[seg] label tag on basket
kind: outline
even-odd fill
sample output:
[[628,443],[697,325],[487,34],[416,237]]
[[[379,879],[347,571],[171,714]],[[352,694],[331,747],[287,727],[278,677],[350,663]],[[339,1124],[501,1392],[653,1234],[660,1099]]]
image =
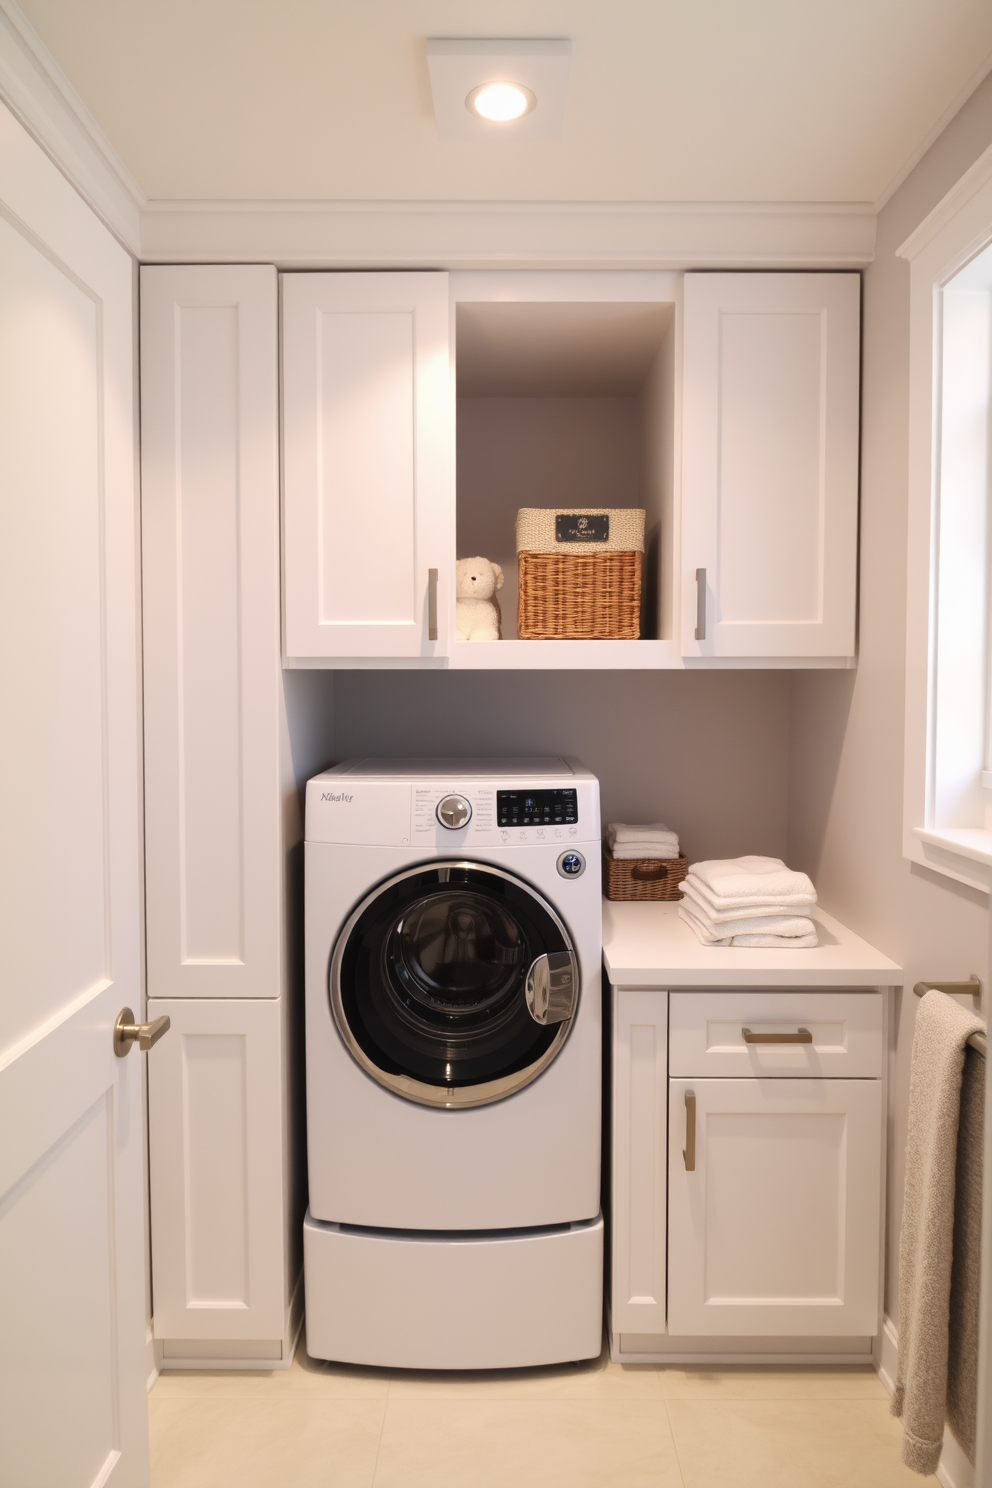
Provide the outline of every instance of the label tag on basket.
[[609,514],[557,514],[555,520],[555,538],[558,543],[604,542],[609,541]]

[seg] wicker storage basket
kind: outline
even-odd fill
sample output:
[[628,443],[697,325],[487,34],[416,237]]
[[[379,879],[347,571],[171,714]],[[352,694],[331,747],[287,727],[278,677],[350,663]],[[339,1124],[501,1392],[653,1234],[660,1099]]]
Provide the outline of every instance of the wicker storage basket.
[[675,859],[614,859],[605,842],[603,848],[603,871],[604,893],[608,899],[620,901],[639,901],[680,900],[682,896],[680,885],[688,872],[688,857],[683,854]]
[[518,580],[518,635],[520,639],[639,639],[640,633],[641,577],[645,511],[637,509],[520,509],[517,520]]

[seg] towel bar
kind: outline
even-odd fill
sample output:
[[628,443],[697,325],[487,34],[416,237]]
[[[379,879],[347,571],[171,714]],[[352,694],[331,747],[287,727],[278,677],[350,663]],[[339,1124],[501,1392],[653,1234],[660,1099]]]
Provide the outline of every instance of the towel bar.
[[[974,975],[968,981],[946,982],[923,981],[917,982],[914,987],[915,996],[922,997],[930,990],[935,990],[950,994],[958,993],[972,995],[977,998],[981,997],[982,985],[980,978]],[[987,1058],[987,1035],[977,1031],[966,1042],[981,1055]]]

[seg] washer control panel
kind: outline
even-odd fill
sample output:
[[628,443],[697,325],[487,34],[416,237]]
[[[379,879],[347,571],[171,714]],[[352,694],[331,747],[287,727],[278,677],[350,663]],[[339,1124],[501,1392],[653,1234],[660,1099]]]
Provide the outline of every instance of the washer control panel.
[[436,816],[441,825],[450,830],[456,830],[467,825],[473,814],[471,805],[463,796],[456,794],[448,794],[438,804],[436,810]]
[[524,790],[497,790],[497,823],[499,827],[558,826],[576,824],[578,820],[577,803],[577,792],[574,788]]

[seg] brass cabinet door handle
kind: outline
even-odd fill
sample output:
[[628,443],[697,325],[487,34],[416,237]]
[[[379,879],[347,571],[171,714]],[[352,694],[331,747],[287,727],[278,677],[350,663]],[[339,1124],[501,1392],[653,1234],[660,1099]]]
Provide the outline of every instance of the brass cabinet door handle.
[[124,1007],[119,1014],[114,1025],[113,1043],[114,1053],[119,1057],[125,1057],[135,1042],[143,1052],[149,1050],[170,1028],[172,1019],[167,1015],[163,1015],[149,1023],[137,1024],[134,1020],[134,1015],[130,1007]]
[[813,1040],[811,1032],[806,1027],[799,1027],[795,1033],[755,1033],[746,1027],[742,1027],[742,1034],[746,1044],[812,1044]]
[[437,609],[438,587],[438,569],[431,567],[428,571],[428,639],[435,642],[438,638],[438,616]]
[[696,1127],[696,1098],[693,1092],[686,1092],[685,1097],[686,1123],[686,1145],[683,1151],[685,1170],[689,1172],[695,1171]]
[[696,581],[697,591],[695,640],[706,640],[706,568],[696,568]]

